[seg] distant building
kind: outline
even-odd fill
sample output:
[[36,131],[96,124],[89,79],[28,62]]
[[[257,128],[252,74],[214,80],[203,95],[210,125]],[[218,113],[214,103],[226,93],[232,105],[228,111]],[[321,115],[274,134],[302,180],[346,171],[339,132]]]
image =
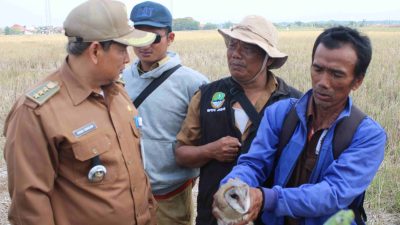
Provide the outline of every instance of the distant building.
[[35,34],[36,32],[36,28],[32,26],[28,27],[25,26],[25,29],[24,34],[29,35]]
[[21,25],[17,24],[13,24],[15,25],[11,26],[11,29],[16,32],[20,33],[24,33],[25,31],[25,27]]
[[35,33],[36,33],[36,28],[32,26],[28,27],[17,24],[15,24],[9,28],[12,30],[12,34],[20,34],[31,35]]

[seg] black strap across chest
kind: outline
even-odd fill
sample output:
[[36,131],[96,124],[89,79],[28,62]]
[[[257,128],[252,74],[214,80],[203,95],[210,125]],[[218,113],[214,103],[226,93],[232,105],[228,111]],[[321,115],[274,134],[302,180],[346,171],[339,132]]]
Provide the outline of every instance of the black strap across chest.
[[262,116],[257,112],[254,106],[251,102],[247,97],[243,91],[234,86],[230,89],[230,93],[231,93],[234,100],[238,101],[243,109],[246,113],[252,123],[256,125],[258,127],[259,122],[260,124],[261,118]]
[[173,73],[179,68],[182,66],[179,64],[170,69],[165,71],[158,77],[151,82],[137,97],[133,102],[134,105],[137,109],[145,99],[160,85]]

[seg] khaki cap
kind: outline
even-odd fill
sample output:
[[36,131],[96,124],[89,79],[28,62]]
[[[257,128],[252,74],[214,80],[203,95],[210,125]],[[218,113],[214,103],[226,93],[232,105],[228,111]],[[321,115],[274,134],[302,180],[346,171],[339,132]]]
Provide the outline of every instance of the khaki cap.
[[111,0],[88,0],[75,8],[71,11],[64,22],[65,35],[68,36],[69,41],[77,42],[107,41],[112,40],[121,44],[139,47],[150,45],[156,38],[155,34],[134,29],[129,26],[128,22],[126,6],[122,2]]
[[274,59],[273,63],[269,67],[270,69],[279,68],[285,63],[288,57],[286,54],[279,51],[277,47],[278,39],[278,33],[276,28],[271,22],[260,16],[254,15],[250,15],[252,16],[247,16],[238,24],[234,26],[230,29],[218,29],[218,31],[224,38],[225,44],[228,46],[231,37],[232,38],[237,39],[244,42],[254,44],[260,47],[267,53],[269,57]]

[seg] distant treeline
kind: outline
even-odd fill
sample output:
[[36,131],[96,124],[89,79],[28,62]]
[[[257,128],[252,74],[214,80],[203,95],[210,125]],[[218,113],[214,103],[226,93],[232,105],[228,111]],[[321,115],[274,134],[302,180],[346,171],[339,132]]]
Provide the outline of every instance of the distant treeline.
[[[324,21],[304,22],[299,21],[291,22],[284,22],[274,23],[277,28],[325,28],[340,25],[354,27],[354,28],[370,26],[400,26],[400,20],[392,21],[387,20],[379,21],[368,21],[364,20],[360,21],[339,21],[332,20],[328,21]],[[221,28],[228,28],[233,27],[234,23],[228,21],[228,22],[218,24],[214,23],[210,23],[202,24],[198,21],[197,21],[190,17],[174,19],[173,24],[173,30],[177,31],[184,30],[209,30]]]
[[273,23],[279,28],[295,28],[299,27],[299,28],[303,27],[320,28],[326,28],[340,25],[345,26],[349,26],[355,28],[371,26],[385,26],[383,27],[394,26],[399,27],[400,25],[400,20],[391,21],[387,20],[377,21],[369,21],[365,20],[359,21],[339,21],[332,20],[328,21],[323,21],[303,22],[299,21],[291,22],[287,22]]
[[3,28],[0,28],[0,35],[15,35],[34,34],[51,34],[60,33],[64,32],[62,27],[44,26],[32,27],[28,27],[16,24],[15,23],[12,27],[7,26]]
[[[394,27],[400,27],[400,20],[392,20],[370,21],[365,20],[359,21],[339,21],[332,20],[328,21],[324,21],[304,22],[300,21],[290,22],[285,22],[273,23],[279,29],[306,28],[326,28],[339,25],[348,26],[355,28],[358,28],[371,26]],[[175,31],[192,30],[205,30],[224,29],[232,27],[234,23],[229,21],[222,23],[208,23],[202,24],[194,19],[190,17],[184,18],[178,18],[173,20],[173,25],[172,29]],[[15,25],[8,27],[0,28],[0,35],[30,34],[41,34],[62,33],[62,27],[44,26],[27,28],[27,27],[19,25]]]

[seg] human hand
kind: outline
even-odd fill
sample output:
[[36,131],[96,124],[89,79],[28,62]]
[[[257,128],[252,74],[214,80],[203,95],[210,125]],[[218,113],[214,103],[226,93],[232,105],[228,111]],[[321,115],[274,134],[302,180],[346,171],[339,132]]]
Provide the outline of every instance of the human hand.
[[263,206],[263,204],[262,206],[264,196],[262,192],[259,188],[250,188],[250,207],[248,211],[248,212],[244,218],[244,220],[238,223],[234,224],[235,225],[244,225],[253,224],[252,221],[256,220]]
[[213,143],[214,147],[212,149],[212,158],[222,162],[231,162],[235,160],[238,154],[239,148],[240,150],[241,145],[240,141],[237,138],[229,136],[226,136],[221,138],[214,142]]

